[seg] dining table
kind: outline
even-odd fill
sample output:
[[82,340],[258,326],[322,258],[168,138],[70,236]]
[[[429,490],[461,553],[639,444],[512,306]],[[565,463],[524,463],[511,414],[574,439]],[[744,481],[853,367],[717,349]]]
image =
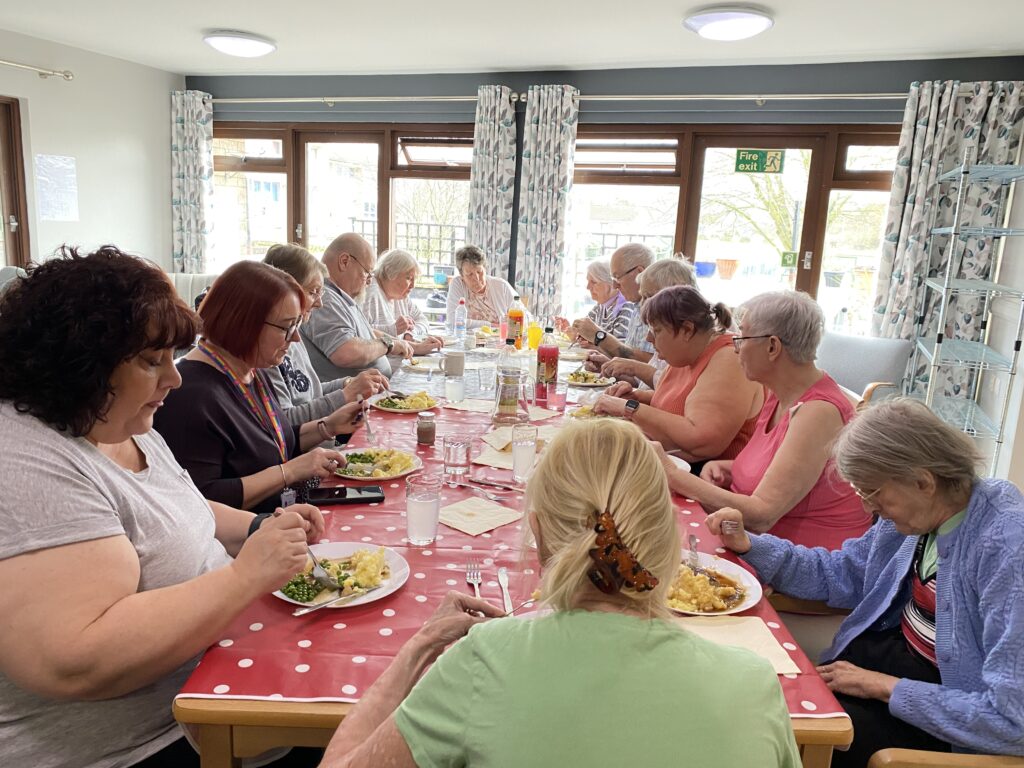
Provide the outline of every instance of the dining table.
[[[385,500],[366,504],[324,507],[325,530],[321,541],[388,547],[408,561],[409,578],[399,590],[361,605],[322,609],[298,618],[292,615],[295,606],[269,593],[247,606],[207,651],[174,700],[174,715],[200,750],[202,768],[232,768],[271,749],[293,746],[325,747],[340,722],[390,664],[400,648],[421,626],[451,589],[472,593],[465,568],[470,561],[479,565],[481,597],[502,606],[497,569],[507,568],[512,602],[528,613],[537,607],[527,602],[539,584],[539,566],[525,517],[473,536],[442,524],[432,545],[412,547],[406,537],[404,477],[370,482],[382,486]],[[763,599],[740,615],[760,618],[799,671],[778,675],[805,768],[828,768],[833,750],[852,743],[852,723],[767,599]],[[424,390],[436,399],[436,443],[424,446],[416,443],[415,415],[369,410],[375,445],[398,449],[419,458],[422,473],[443,473],[443,436],[450,434],[470,435],[479,454],[481,437],[492,428],[490,414],[481,409],[457,410],[444,401],[444,377],[400,368],[392,378],[392,388],[408,394]],[[676,496],[673,500],[683,540],[694,534],[698,550],[740,563],[704,525],[705,513],[696,502]],[[483,365],[465,374],[467,403],[478,403],[495,397],[491,351],[469,352],[466,359],[479,359]],[[588,390],[570,388],[567,407],[532,411],[537,425],[560,426],[573,418],[569,413]],[[471,477],[512,485],[511,470],[474,465]],[[467,489],[443,484],[441,507],[477,496]],[[523,513],[523,492],[496,489],[503,505]],[[363,448],[369,446],[366,429],[359,429],[345,448]],[[367,484],[339,477],[324,484]],[[560,373],[576,368],[577,362],[562,362]]]

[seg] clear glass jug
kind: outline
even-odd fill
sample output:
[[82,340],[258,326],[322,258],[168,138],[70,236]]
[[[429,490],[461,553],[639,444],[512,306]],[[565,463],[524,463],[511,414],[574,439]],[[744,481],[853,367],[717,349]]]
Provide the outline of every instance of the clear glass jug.
[[492,423],[496,425],[510,425],[530,422],[529,406],[535,402],[536,381],[526,371],[516,367],[498,367],[497,372],[495,401],[491,413]]

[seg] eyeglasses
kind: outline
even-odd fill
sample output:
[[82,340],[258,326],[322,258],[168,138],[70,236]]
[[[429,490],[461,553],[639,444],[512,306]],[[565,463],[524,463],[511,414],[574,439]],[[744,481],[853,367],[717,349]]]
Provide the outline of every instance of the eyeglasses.
[[348,254],[351,260],[355,262],[360,268],[364,272],[365,278],[365,283],[369,285],[372,280],[372,270],[368,269],[352,254]]
[[640,265],[635,265],[635,266],[624,272],[620,275],[613,275],[612,280],[613,284],[620,284],[622,278],[640,268]]
[[857,496],[868,509],[879,509],[879,504],[872,499],[878,494],[882,487],[880,487],[868,493],[861,490],[851,483],[851,486]]
[[292,337],[298,330],[302,323],[301,318],[294,321],[289,325],[285,326],[269,321],[265,321],[264,324],[277,328],[285,334],[285,338],[288,339]]
[[[741,341],[769,338],[774,337],[774,334],[764,334],[766,335],[744,336],[736,336],[732,338],[733,345],[736,351],[740,351]],[[779,341],[784,345],[786,344],[780,337]]]

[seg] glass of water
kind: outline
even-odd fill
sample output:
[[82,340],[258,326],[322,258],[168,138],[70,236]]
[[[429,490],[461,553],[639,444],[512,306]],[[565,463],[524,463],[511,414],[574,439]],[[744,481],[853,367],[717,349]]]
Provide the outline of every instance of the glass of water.
[[437,534],[441,495],[442,478],[436,475],[414,474],[407,477],[406,482],[407,505],[406,509],[407,523],[407,537],[410,544],[416,546],[425,546],[434,542]]
[[448,401],[454,403],[461,402],[465,397],[465,382],[463,376],[446,376],[444,384],[445,386],[445,396]]
[[478,373],[479,389],[482,392],[493,392],[495,388],[496,374],[496,365],[492,364],[484,364],[479,367],[477,373]]
[[533,466],[536,456],[538,428],[529,424],[513,425],[512,436],[513,481],[518,484],[524,484]]
[[443,457],[445,474],[455,479],[469,473],[470,468],[471,448],[473,438],[472,435],[456,434],[448,434],[443,437]]

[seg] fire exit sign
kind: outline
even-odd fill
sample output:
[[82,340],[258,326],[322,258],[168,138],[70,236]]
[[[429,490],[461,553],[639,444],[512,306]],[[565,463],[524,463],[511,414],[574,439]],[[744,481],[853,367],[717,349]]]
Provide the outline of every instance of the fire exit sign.
[[736,149],[735,169],[737,173],[782,173],[784,162],[785,150],[763,149]]

